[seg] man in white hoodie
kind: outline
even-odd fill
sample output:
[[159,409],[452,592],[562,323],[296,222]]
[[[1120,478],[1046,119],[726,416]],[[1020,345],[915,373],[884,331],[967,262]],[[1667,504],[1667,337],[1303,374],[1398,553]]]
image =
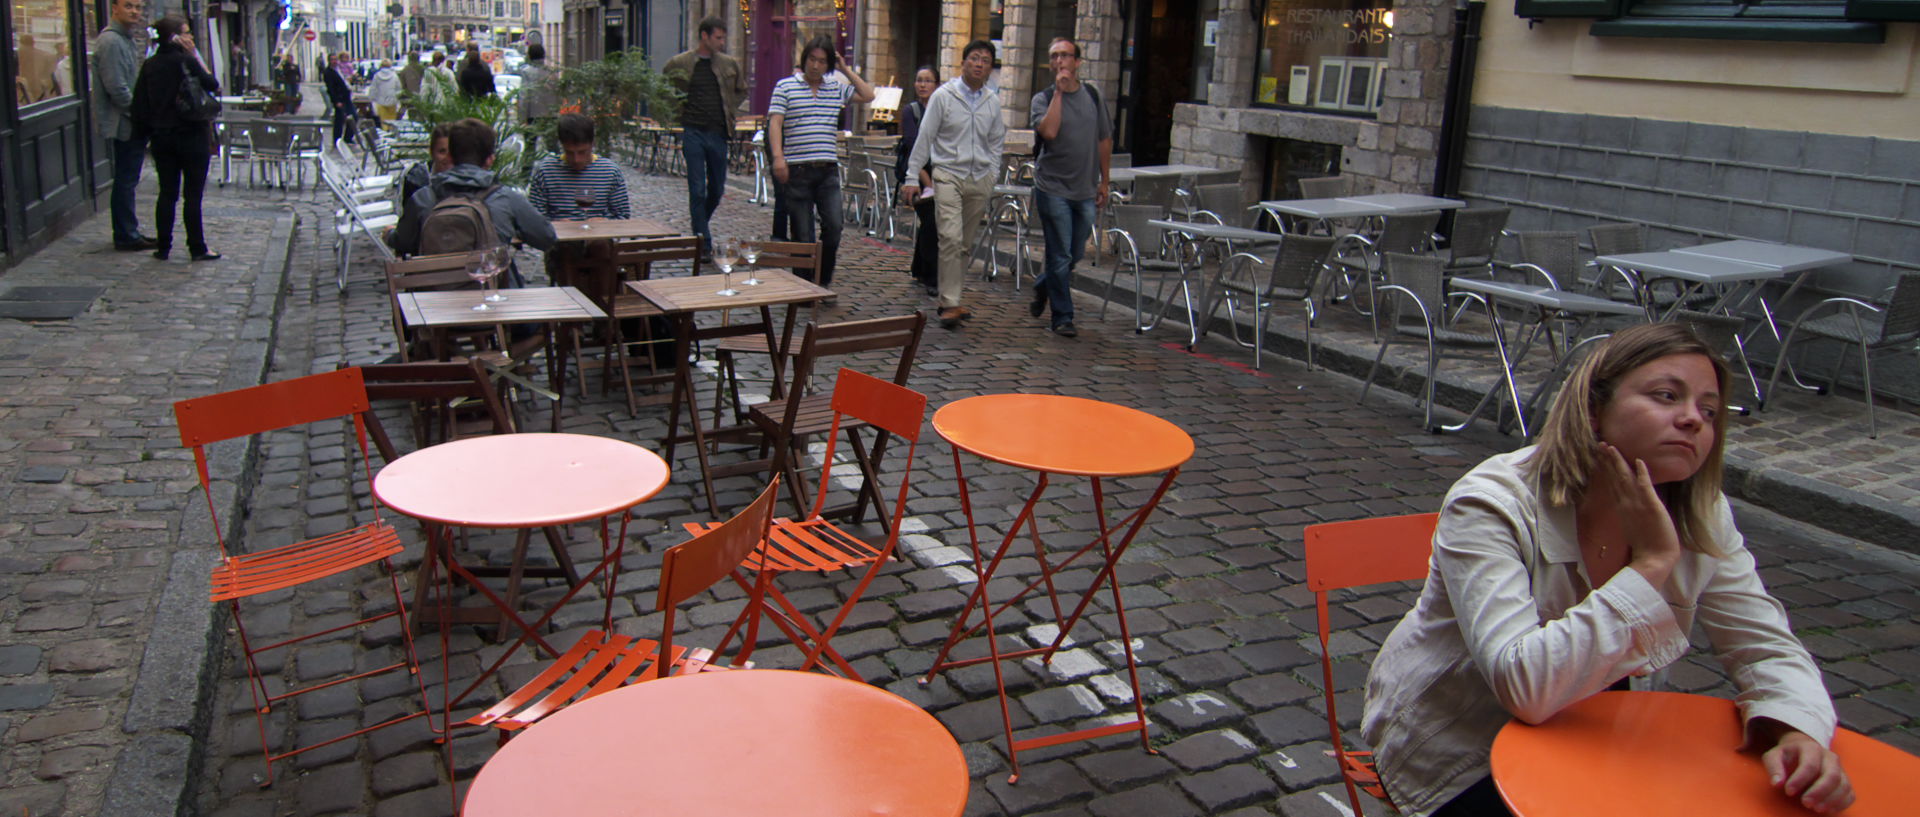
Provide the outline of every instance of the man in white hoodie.
[[[941,326],[955,329],[972,314],[962,303],[963,278],[972,238],[966,233],[983,218],[1001,162],[1006,131],[998,88],[986,81],[994,68],[995,48],[988,40],[978,39],[965,46],[959,76],[940,87],[930,96],[907,167],[923,167],[931,160],[939,247],[938,282]],[[901,202],[914,202],[921,192],[916,178],[909,178],[901,191]]]

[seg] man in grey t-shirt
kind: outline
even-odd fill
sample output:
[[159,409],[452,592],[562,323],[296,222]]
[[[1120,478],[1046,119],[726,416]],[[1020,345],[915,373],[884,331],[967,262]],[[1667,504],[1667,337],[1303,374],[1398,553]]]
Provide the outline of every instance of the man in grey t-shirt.
[[1051,306],[1051,331],[1065,337],[1075,337],[1071,285],[1073,266],[1081,259],[1091,231],[1096,208],[1105,205],[1109,189],[1110,161],[1112,145],[1111,120],[1098,92],[1077,77],[1081,62],[1078,45],[1069,38],[1054,38],[1048,51],[1056,84],[1034,96],[1030,108],[1031,124],[1036,134],[1038,155],[1034,164],[1034,199],[1045,237],[1045,259],[1042,275],[1036,280],[1029,314],[1038,318]]

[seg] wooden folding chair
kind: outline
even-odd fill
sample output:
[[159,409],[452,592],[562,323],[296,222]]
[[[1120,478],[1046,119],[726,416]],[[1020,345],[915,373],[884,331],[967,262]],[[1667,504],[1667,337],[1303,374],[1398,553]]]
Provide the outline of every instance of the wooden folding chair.
[[[750,666],[745,662],[757,635],[757,616],[769,578],[762,574],[749,585],[738,568],[762,558],[779,486],[777,477],[745,510],[726,522],[714,524],[664,553],[656,605],[663,614],[662,633],[657,642],[593,628],[546,669],[492,707],[464,721],[466,725],[498,728],[500,742],[562,707],[624,686],[667,676]],[[748,590],[748,604],[741,617],[746,627],[740,652],[724,666],[716,662],[739,631],[739,621],[712,650],[673,644],[677,607],[728,575]]]
[[[812,669],[826,658],[847,678],[864,680],[848,661],[829,644],[884,564],[893,558],[901,530],[915,452],[925,414],[926,396],[912,390],[850,369],[841,369],[832,395],[825,453],[816,497],[806,516],[799,521],[783,518],[774,521],[764,552],[747,563],[765,584],[750,589],[739,575],[733,578],[751,593],[763,593],[777,604],[778,610],[762,605],[743,610],[730,629],[729,635],[745,624],[751,631],[762,613],[807,654],[800,669]],[[824,518],[837,438],[844,428],[863,475],[862,498],[871,493],[877,509],[883,515],[876,464],[883,442],[879,435],[893,435],[907,440],[909,444],[883,542],[876,544],[847,531]],[[768,579],[780,573],[850,570],[865,567],[864,573],[825,626],[819,629]],[[877,430],[870,458],[855,430],[855,422]],[[685,528],[696,534],[712,529],[704,523],[688,523]],[[750,636],[738,660],[750,656],[753,640]]]
[[[416,449],[474,434],[514,433],[518,423],[479,360],[443,362],[432,361],[368,365],[361,368],[369,401],[406,400]],[[368,426],[383,460],[392,461],[400,454],[377,419]]]
[[1354,816],[1363,814],[1356,787],[1381,800],[1397,811],[1374,768],[1370,752],[1349,752],[1343,740],[1336,711],[1332,661],[1329,648],[1330,633],[1328,591],[1391,582],[1417,581],[1427,577],[1432,539],[1439,514],[1431,513],[1320,524],[1304,528],[1307,586],[1315,595],[1317,629],[1323,673],[1323,688],[1333,755],[1342,775]]
[[[404,260],[390,261],[385,265],[392,325],[402,362],[439,360],[442,356],[427,337],[409,335],[402,317],[398,297],[405,292],[449,290],[478,287],[478,283],[465,273],[469,263],[478,263],[478,253],[461,252],[436,255],[418,256]],[[486,330],[476,334],[492,335],[494,330]]]
[[[630,346],[674,342],[671,338],[653,338],[645,327],[649,320],[663,317],[664,313],[651,302],[625,287],[627,281],[649,279],[656,263],[687,260],[694,276],[700,273],[700,240],[696,235],[653,239],[622,240],[613,242],[610,260],[571,265],[565,272],[577,286],[609,316],[598,327],[597,338],[606,348],[602,368],[602,395],[610,390],[615,368],[624,391],[630,415],[637,415],[636,381],[632,371],[637,362],[629,359]],[[671,382],[672,373],[657,370],[650,353],[644,360],[649,372],[637,381],[641,385]],[[628,339],[625,327],[627,323],[636,323],[643,335],[637,339]],[[584,367],[580,367],[582,385],[584,389]],[[689,350],[675,350],[681,355]]]
[[[265,760],[267,785],[273,782],[273,762],[427,714],[431,709],[406,619],[407,611],[391,558],[404,550],[398,532],[382,518],[378,499],[370,496],[372,521],[302,541],[241,553],[230,552],[220,523],[206,451],[209,444],[270,431],[351,417],[366,478],[372,483],[366,420],[372,415],[360,369],[350,368],[177,402],[174,408],[183,445],[190,447],[208,506],[221,559],[211,573],[211,602],[229,605],[241,645]],[[276,703],[311,691],[401,670],[414,674],[423,708],[312,745],[275,752],[266,732],[266,717]],[[244,599],[317,581],[377,563],[387,575],[393,609],[346,624],[256,647],[249,638],[239,607]],[[389,619],[398,618],[405,652],[401,660],[368,670],[276,694],[270,690],[255,656],[348,629]]]

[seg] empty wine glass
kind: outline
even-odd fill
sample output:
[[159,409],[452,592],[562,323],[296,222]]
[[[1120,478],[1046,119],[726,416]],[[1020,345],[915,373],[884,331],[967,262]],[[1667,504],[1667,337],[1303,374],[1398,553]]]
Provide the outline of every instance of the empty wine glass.
[[728,238],[714,239],[714,262],[723,273],[723,288],[714,294],[725,296],[734,296],[740,293],[731,286],[731,273],[734,266],[739,260],[739,246],[736,240]]
[[482,252],[482,266],[487,275],[487,279],[490,285],[490,292],[483,299],[488,302],[497,303],[507,300],[500,288],[500,277],[508,268],[511,262],[509,245],[502,245]]
[[755,274],[757,261],[760,254],[760,245],[756,242],[741,240],[739,244],[739,257],[746,265],[747,278],[740,283],[746,286],[756,286],[761,283]]
[[468,276],[481,286],[481,297],[479,303],[472,307],[472,311],[483,311],[492,309],[486,298],[486,282],[490,274],[482,258],[479,254],[469,256],[465,262],[465,271]]

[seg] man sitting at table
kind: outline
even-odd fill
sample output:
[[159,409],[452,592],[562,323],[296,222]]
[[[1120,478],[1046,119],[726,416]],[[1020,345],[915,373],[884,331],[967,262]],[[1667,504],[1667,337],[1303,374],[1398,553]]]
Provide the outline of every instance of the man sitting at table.
[[[476,197],[484,203],[499,243],[517,240],[544,252],[555,244],[556,236],[549,219],[538,211],[522,194],[499,185],[490,169],[495,159],[495,137],[492,127],[477,119],[469,118],[452,123],[448,132],[448,149],[453,165],[450,169],[433,174],[428,185],[414,194],[389,242],[396,251],[404,255],[440,253],[483,248],[432,246],[433,238],[428,236],[427,246],[423,246],[423,225],[432,218],[436,203],[450,196]],[[520,286],[521,279],[516,270],[509,270],[507,286]]]
[[[556,123],[557,138],[562,150],[560,157],[547,157],[535,165],[529,190],[530,203],[544,215],[553,220],[574,220],[603,218],[622,219],[631,218],[628,190],[620,169],[612,160],[594,155],[595,127],[591,118],[576,112],[559,116]],[[553,281],[560,282],[560,267],[563,262],[609,257],[611,247],[609,240],[594,240],[585,242],[569,242],[546,254],[546,270]]]

